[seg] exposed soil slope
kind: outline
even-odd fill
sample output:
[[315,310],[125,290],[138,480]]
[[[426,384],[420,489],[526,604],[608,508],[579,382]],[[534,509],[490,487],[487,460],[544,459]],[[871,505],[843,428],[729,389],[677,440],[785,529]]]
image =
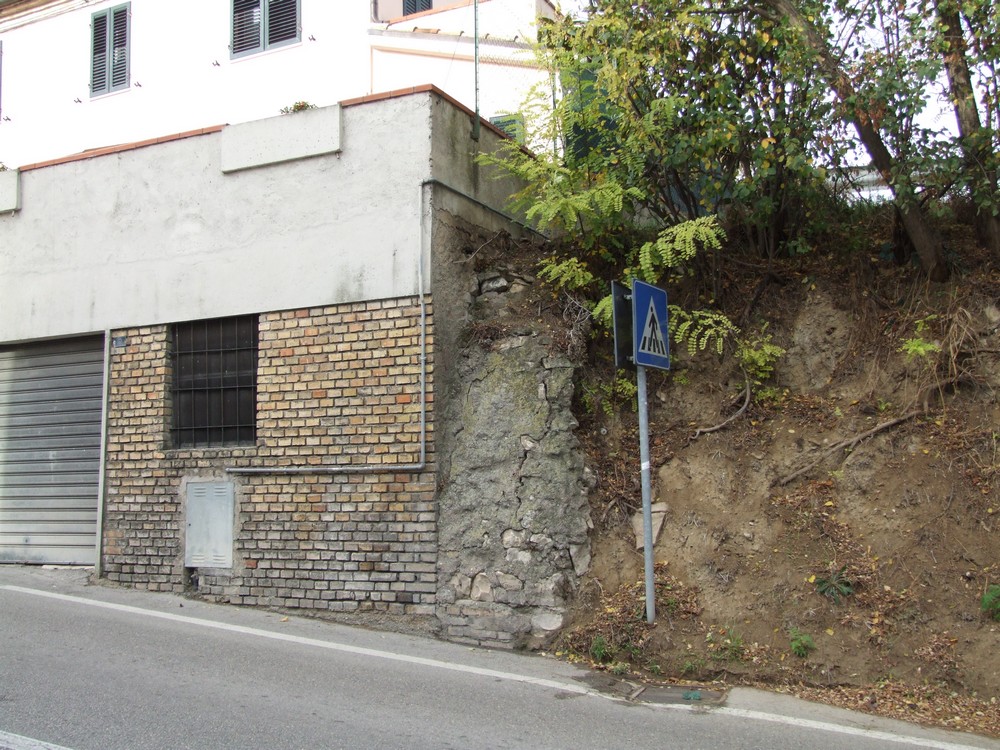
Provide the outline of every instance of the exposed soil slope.
[[[766,329],[786,351],[766,392],[722,429],[695,437],[699,429],[721,424],[742,406],[743,375],[725,357],[676,355],[673,373],[655,379],[650,416],[654,463],[654,501],[664,504],[664,521],[657,545],[659,618],[652,629],[642,624],[643,564],[630,521],[640,502],[635,416],[628,408],[609,413],[582,400],[581,418],[598,484],[592,511],[596,524],[594,566],[577,602],[576,626],[565,633],[559,649],[617,671],[691,680],[721,680],[828,689],[808,694],[855,708],[1000,735],[1000,624],[981,612],[981,596],[1000,579],[1000,274],[962,275],[949,285],[926,285],[912,269],[866,259],[863,269],[837,267],[832,257],[780,272],[784,285],[772,285],[758,300],[748,325]],[[750,286],[730,297],[750,299]]]
[[[576,410],[594,484],[591,499],[593,562],[578,591],[571,620],[551,650],[633,679],[758,684],[885,715],[1000,736],[1000,624],[981,611],[982,596],[1000,577],[1000,272],[958,270],[950,284],[928,284],[915,267],[897,267],[889,257],[818,254],[767,269],[744,270],[745,262],[717,273],[717,300],[745,331],[762,331],[786,352],[744,408],[744,376],[729,356],[677,351],[670,374],[650,372],[650,416],[655,502],[662,503],[663,525],[656,543],[658,620],[651,628],[644,621],[643,556],[632,527],[640,505],[637,420],[629,388],[633,375],[613,372],[610,338],[589,335],[582,308],[530,279],[538,251],[495,242],[476,257],[478,269],[502,267],[531,285],[532,292],[469,330],[487,347],[524,323],[548,328],[563,350],[588,359],[577,384]],[[698,292],[671,289],[674,298]]]

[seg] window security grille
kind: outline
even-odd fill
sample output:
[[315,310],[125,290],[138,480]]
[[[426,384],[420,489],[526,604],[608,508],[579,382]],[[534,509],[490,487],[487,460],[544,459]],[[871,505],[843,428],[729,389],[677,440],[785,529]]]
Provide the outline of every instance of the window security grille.
[[299,41],[301,37],[299,20],[300,14],[300,0],[233,0],[231,53],[234,57],[255,53],[277,46]]
[[130,53],[130,2],[92,15],[91,73],[91,95],[94,96],[128,88],[130,83],[129,57]]
[[256,440],[256,415],[258,320],[256,315],[198,321],[173,325],[172,334],[173,414],[172,441],[173,447],[194,447],[251,444]]

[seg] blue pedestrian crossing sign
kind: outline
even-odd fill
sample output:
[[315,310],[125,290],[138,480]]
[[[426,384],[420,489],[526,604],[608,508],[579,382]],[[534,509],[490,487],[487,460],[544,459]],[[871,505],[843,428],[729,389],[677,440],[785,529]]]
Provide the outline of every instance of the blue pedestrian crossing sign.
[[662,369],[670,369],[667,302],[667,292],[659,288],[638,280],[633,280],[632,301],[634,365]]

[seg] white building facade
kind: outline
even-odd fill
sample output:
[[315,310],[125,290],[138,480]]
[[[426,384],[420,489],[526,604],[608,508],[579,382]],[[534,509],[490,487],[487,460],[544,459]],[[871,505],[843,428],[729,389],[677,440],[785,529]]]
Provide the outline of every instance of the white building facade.
[[[430,83],[473,110],[477,99],[474,58],[479,54],[479,112],[488,118],[517,112],[528,88],[545,78],[534,66],[531,43],[537,36],[537,19],[556,13],[548,0],[237,0],[128,0],[0,0],[0,163],[14,168],[88,150],[216,125],[229,124],[270,117],[300,101],[323,107],[351,98]],[[478,14],[479,44],[474,33]]]

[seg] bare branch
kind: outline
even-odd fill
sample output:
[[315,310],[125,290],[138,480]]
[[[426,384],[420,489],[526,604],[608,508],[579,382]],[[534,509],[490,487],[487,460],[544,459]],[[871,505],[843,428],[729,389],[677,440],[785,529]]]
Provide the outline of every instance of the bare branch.
[[914,410],[902,416],[877,425],[873,428],[865,432],[840,441],[826,450],[814,461],[789,475],[778,480],[777,485],[784,486],[816,467],[833,454],[843,449],[852,449],[859,443],[883,431],[898,425],[924,413],[924,410]]

